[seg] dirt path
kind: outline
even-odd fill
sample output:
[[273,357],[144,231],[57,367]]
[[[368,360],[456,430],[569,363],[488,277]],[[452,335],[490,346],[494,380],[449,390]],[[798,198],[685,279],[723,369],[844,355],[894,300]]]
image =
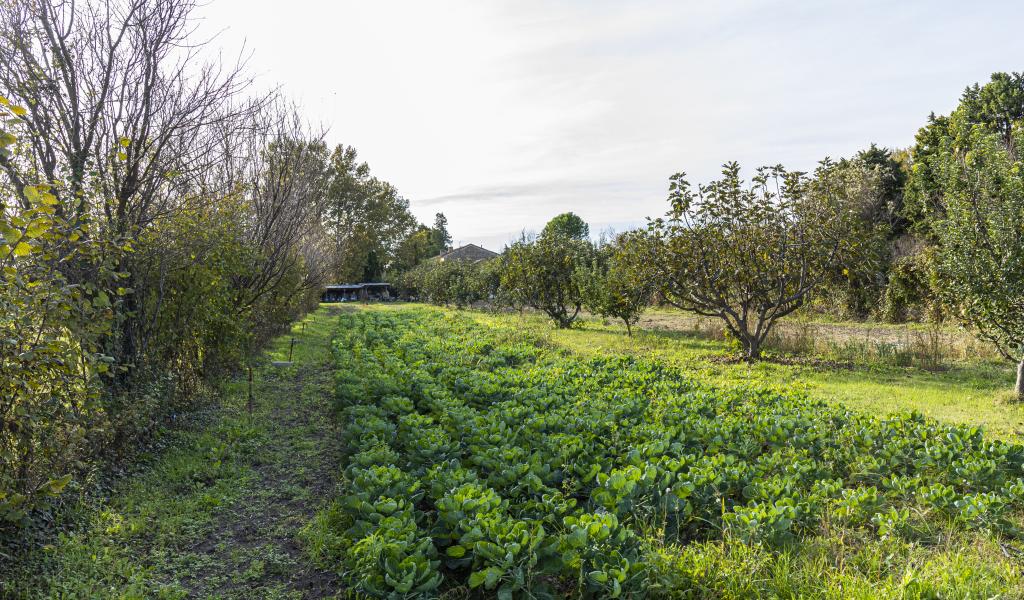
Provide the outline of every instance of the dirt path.
[[[256,373],[254,388],[256,412],[264,420],[268,435],[251,462],[252,478],[245,494],[217,519],[216,528],[200,542],[194,553],[202,567],[180,582],[195,597],[253,598],[253,592],[304,598],[332,598],[341,588],[335,574],[322,572],[308,565],[296,540],[296,534],[332,494],[339,463],[337,439],[331,435],[330,408],[332,373],[330,358],[330,335],[319,335],[323,328],[311,326],[295,329],[297,344],[293,352],[293,366],[287,367],[261,366]],[[235,405],[242,405],[242,396],[247,397],[247,381],[234,384]],[[282,346],[290,344],[290,338],[279,341],[270,353],[279,359],[287,358]],[[338,309],[326,308],[312,319],[333,321]]]
[[[317,569],[307,560],[299,541],[299,532],[333,496],[339,470],[339,447],[330,416],[333,381],[330,342],[339,308],[322,308],[274,342],[254,369],[254,414],[248,412],[248,382],[244,375],[225,383],[220,405],[192,426],[169,433],[166,448],[140,467],[138,474],[118,482],[106,498],[94,498],[77,509],[76,525],[7,582],[0,581],[0,598],[243,598],[247,600],[347,597],[335,574]],[[296,339],[292,366],[274,367],[270,361],[287,360],[291,336]]]

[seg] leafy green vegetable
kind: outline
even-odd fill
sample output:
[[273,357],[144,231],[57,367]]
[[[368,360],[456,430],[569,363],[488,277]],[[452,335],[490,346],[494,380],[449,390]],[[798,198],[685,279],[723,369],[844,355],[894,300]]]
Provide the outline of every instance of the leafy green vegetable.
[[347,516],[336,531],[351,547],[339,566],[361,590],[383,597],[430,596],[457,585],[500,597],[547,597],[571,587],[586,597],[609,598],[649,593],[651,531],[667,542],[684,544],[717,540],[775,549],[824,533],[835,523],[872,539],[913,538],[935,521],[1017,537],[1020,530],[1014,513],[1024,507],[1024,446],[987,440],[978,428],[942,425],[913,413],[883,419],[854,415],[798,395],[747,387],[713,388],[657,361],[631,357],[580,358],[547,347],[523,333],[483,327],[462,315],[420,309],[397,311],[361,311],[344,315],[335,347],[337,406],[341,434],[349,446],[341,503]]

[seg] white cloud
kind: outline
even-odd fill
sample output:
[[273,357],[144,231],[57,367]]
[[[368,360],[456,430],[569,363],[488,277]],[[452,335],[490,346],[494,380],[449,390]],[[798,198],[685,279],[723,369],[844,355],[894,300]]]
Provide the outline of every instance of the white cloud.
[[215,0],[204,9],[204,31],[227,29],[216,43],[234,49],[245,39],[253,52],[252,66],[266,86],[278,83],[314,117],[330,127],[332,142],[354,145],[378,176],[395,183],[424,222],[443,209],[456,239],[500,245],[524,229],[537,230],[554,214],[572,209],[592,223],[592,229],[640,223],[663,210],[667,176],[684,169],[698,182],[715,176],[722,161],[737,159],[749,168],[771,162],[808,170],[822,157],[847,155],[873,142],[894,146],[908,146],[930,111],[948,112],[963,88],[997,70],[1021,69],[1013,60],[1024,52],[1024,38],[1016,33],[1024,7],[1007,1],[969,9],[956,2],[606,2],[342,1],[338,2]]

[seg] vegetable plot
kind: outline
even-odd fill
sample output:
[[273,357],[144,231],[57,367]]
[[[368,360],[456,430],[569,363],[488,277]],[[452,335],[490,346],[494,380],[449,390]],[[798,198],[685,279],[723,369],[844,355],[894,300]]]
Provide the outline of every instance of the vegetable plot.
[[846,532],[851,540],[909,540],[920,546],[935,542],[936,531],[975,531],[1014,550],[1024,501],[1024,447],[986,440],[977,428],[942,425],[914,414],[884,418],[863,417],[792,394],[741,387],[712,389],[657,361],[621,356],[582,360],[522,334],[475,324],[469,317],[425,309],[358,312],[345,315],[336,342],[338,424],[348,450],[341,497],[303,533],[307,539],[319,533],[318,552],[363,591],[381,597],[431,597],[460,585],[481,596],[522,597],[684,595],[693,581],[667,582],[651,564],[660,547],[718,542],[785,552],[809,539]]

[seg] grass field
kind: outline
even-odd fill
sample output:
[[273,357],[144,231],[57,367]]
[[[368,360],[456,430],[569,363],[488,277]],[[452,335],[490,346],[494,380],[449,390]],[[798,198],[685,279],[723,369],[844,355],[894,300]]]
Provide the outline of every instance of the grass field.
[[902,411],[915,411],[948,422],[982,426],[992,434],[1005,439],[1019,439],[1024,433],[1024,407],[1010,399],[1015,374],[1013,365],[996,358],[991,352],[977,352],[966,361],[960,353],[964,348],[974,348],[975,342],[952,333],[945,334],[958,342],[950,345],[957,349],[955,356],[945,356],[939,369],[896,365],[871,355],[858,354],[848,343],[850,339],[863,340],[868,329],[881,340],[878,329],[889,329],[891,339],[905,336],[904,327],[855,324],[830,324],[831,329],[840,328],[845,332],[837,341],[847,343],[846,360],[836,361],[832,355],[823,363],[814,351],[795,356],[785,355],[753,365],[728,360],[733,350],[706,324],[699,328],[679,312],[659,311],[646,320],[633,338],[626,337],[624,327],[597,319],[585,319],[578,329],[556,331],[541,315],[495,314],[477,311],[467,313],[480,322],[501,328],[524,329],[582,355],[602,353],[625,353],[657,356],[709,381],[724,383],[747,382],[785,389],[801,389],[814,397],[831,402],[840,402],[852,409],[878,415]]

